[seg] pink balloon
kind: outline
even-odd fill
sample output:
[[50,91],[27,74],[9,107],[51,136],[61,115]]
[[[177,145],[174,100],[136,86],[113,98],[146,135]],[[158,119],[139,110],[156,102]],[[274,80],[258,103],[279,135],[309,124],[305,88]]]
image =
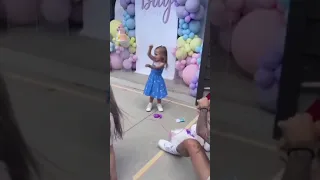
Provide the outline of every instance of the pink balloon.
[[123,65],[122,66],[123,61],[119,54],[115,53],[111,53],[110,56],[110,64],[112,68],[112,69],[117,70],[118,70],[122,69]]
[[119,49],[120,51],[124,51],[124,47],[120,47]]
[[51,23],[61,23],[65,21],[67,21],[70,16],[71,12],[71,5],[70,1],[64,0],[43,0],[41,6],[41,12],[45,19]]
[[186,63],[186,60],[181,60],[181,64],[186,65],[187,61]]
[[226,8],[232,11],[238,12],[242,10],[241,9],[244,7],[245,3],[244,0],[227,0],[225,4]]
[[183,70],[186,66],[182,64],[180,64],[179,70]]
[[138,56],[137,55],[133,55],[133,59],[136,60],[138,59]]
[[191,65],[186,66],[183,71],[182,76],[183,80],[185,83],[186,84],[189,86],[193,79],[196,75],[198,70],[199,70],[198,66],[194,64],[189,64]]
[[131,61],[127,59],[128,60],[124,60],[123,63],[123,68],[127,70],[131,69],[132,67],[132,61]]
[[24,1],[16,0],[2,0],[1,5],[3,4],[3,8],[0,8],[1,9],[5,10],[8,23],[19,25],[25,25],[29,24],[36,23],[36,22],[38,18],[38,12],[37,7],[38,9],[39,0],[22,0]]
[[186,60],[187,63],[185,64],[187,65],[191,64],[191,61],[192,57],[187,57]]
[[191,21],[191,17],[189,15],[185,17],[185,22],[188,23]]
[[191,60],[191,64],[196,64],[197,63],[197,59],[196,58],[192,58]]
[[286,26],[281,22],[281,15],[275,10],[268,10],[260,9],[252,12],[246,16],[241,19],[235,28],[233,32],[231,43],[231,47],[232,53],[238,65],[249,74],[254,74],[257,69],[259,59],[264,55],[268,48],[275,44],[286,33],[282,33],[286,30]]
[[192,58],[199,58],[200,56],[200,54],[196,53],[195,52],[192,56]]
[[182,70],[180,69],[181,65],[180,61],[176,61],[175,68],[178,70]]
[[132,64],[133,61],[133,58],[131,57],[129,57],[128,62],[129,60]]
[[115,47],[116,50],[120,50],[120,47],[118,46]]
[[119,54],[121,53],[120,50],[117,50],[116,53]]
[[130,57],[133,57],[135,55],[131,54],[130,53]]

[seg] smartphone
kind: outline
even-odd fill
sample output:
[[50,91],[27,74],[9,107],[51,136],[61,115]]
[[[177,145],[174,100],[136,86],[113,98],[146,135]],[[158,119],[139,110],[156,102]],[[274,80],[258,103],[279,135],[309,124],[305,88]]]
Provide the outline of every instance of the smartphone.
[[307,109],[306,113],[310,114],[313,118],[314,121],[316,121],[320,120],[320,99],[316,99],[318,100],[314,101],[312,105]]
[[210,94],[211,93],[207,94],[206,98],[209,100],[210,100]]

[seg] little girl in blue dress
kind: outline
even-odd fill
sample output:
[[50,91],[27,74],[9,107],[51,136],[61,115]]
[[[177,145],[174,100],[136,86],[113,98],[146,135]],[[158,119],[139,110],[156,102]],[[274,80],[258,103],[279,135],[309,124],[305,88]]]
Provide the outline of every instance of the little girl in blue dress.
[[147,106],[146,111],[149,112],[152,110],[153,102],[154,99],[157,99],[157,107],[158,111],[163,112],[163,108],[161,104],[161,99],[165,98],[167,95],[167,91],[164,79],[163,80],[162,74],[163,70],[168,67],[167,56],[167,51],[166,47],[162,46],[157,47],[154,52],[154,57],[151,53],[153,47],[151,44],[149,47],[148,54],[149,58],[153,61],[152,65],[148,64],[144,65],[152,69],[145,87],[144,92],[145,95],[150,97],[149,102]]

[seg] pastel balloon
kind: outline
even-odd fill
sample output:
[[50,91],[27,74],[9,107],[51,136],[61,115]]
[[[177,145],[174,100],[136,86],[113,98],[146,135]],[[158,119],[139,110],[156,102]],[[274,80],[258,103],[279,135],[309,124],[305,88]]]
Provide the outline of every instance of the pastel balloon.
[[185,8],[185,6],[178,6],[176,9],[176,13],[178,18],[183,19],[190,14],[188,12]]
[[201,29],[201,25],[200,21],[192,20],[191,22],[190,20],[189,27],[190,31],[194,33],[195,34],[199,33]]
[[178,60],[175,65],[175,68],[180,71],[181,69],[182,71],[181,67],[181,64]]
[[276,113],[277,108],[278,90],[279,89],[278,84],[275,83],[272,87],[268,89],[264,89],[258,88],[258,102],[261,108],[271,112],[274,113]]
[[131,0],[131,3],[135,4],[135,0]]
[[135,20],[132,18],[131,18],[127,20],[125,26],[126,24],[126,27],[130,30],[136,29],[135,28]]
[[179,37],[177,41],[177,45],[178,49],[179,47],[183,47],[186,43],[186,42],[183,37]]
[[285,33],[286,27],[281,21],[281,15],[275,10],[271,10],[259,9],[255,10],[244,17],[239,21],[233,32],[231,42],[231,50],[236,62],[242,69],[248,73],[253,75],[257,70],[258,64],[259,59],[264,56],[266,51],[271,47],[275,45],[277,41],[279,41]]
[[178,73],[179,77],[182,78],[183,72],[181,69]]
[[197,47],[202,45],[202,39],[200,38],[194,38],[190,43],[190,47],[194,52]]
[[131,53],[135,53],[136,52],[136,48],[131,46],[130,48],[129,46],[129,52]]
[[124,8],[122,9],[126,9],[128,5],[127,1],[125,0],[120,0],[120,5]]
[[186,60],[187,63],[185,64],[187,65],[191,64],[191,61],[192,57],[187,57]]
[[194,83],[190,83],[189,88],[193,90],[194,88],[195,90],[196,86]]
[[188,56],[191,56],[195,53],[193,51],[189,51],[188,54]]
[[202,20],[205,14],[205,9],[201,4],[200,7],[199,11],[195,12],[196,13],[191,13],[190,16],[192,19],[197,20]]
[[275,81],[275,79],[274,75],[272,71],[264,70],[266,69],[259,69],[255,74],[254,79],[255,77],[256,84],[261,88],[265,89],[271,87]]
[[124,49],[120,54],[120,56],[124,61],[124,59],[128,59],[130,57],[130,53],[128,49]]
[[195,77],[198,70],[198,66],[193,64],[189,64],[191,65],[186,66],[183,71],[183,82],[184,80],[185,84],[190,85],[191,81],[192,81],[193,77]]
[[131,69],[132,67],[132,60],[131,62],[128,58],[127,60],[124,60],[123,63],[123,68],[127,70]]
[[122,65],[123,60],[122,59],[119,54],[115,53],[111,53],[110,56],[110,64],[112,68],[113,69],[118,70],[122,69],[123,66]]
[[138,60],[138,56],[137,55],[133,55],[133,60]]
[[110,23],[110,33],[113,38],[115,38],[116,37],[118,33],[118,29],[119,27],[122,23],[120,21],[116,20],[112,20]]
[[190,92],[189,92],[191,96],[196,97],[197,95],[197,89],[195,88],[196,89],[191,90],[193,89],[190,89]]
[[179,70],[183,70],[185,67],[185,65],[184,64],[180,64]]
[[196,84],[198,81],[198,77],[196,76],[194,76],[191,83]]
[[116,53],[119,54],[121,53],[120,50],[117,50]]
[[185,5],[185,4],[187,0],[176,0],[176,2],[180,5]]
[[181,64],[186,65],[187,61],[186,63],[186,60],[181,60]]
[[184,49],[187,53],[191,51],[190,45],[189,44],[185,44]]
[[128,15],[133,16],[135,15],[135,5],[133,4],[129,4],[127,7],[126,12],[127,10]]
[[185,9],[190,13],[194,13],[198,11],[199,11],[200,7],[200,0],[187,0],[185,4]]
[[196,58],[192,58],[190,62],[192,63],[190,64],[196,64],[197,63],[197,59]]
[[135,30],[133,29],[128,31],[128,35],[131,39],[131,37],[135,37]]
[[185,48],[180,48],[178,49],[177,49],[176,53],[176,57],[178,60],[182,60],[186,58],[187,56],[187,52],[183,49]]
[[191,21],[191,16],[187,15],[185,18],[185,22],[188,23]]

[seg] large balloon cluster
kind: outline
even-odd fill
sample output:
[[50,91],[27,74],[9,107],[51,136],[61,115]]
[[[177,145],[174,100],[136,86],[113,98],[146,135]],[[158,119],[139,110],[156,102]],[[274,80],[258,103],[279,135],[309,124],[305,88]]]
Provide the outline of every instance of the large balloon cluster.
[[261,106],[271,111],[276,109],[276,103],[278,87],[279,74],[281,70],[281,62],[284,45],[284,41],[286,33],[287,18],[289,10],[290,0],[216,0],[211,2],[210,7],[210,20],[212,24],[218,27],[220,32],[219,36],[220,44],[228,53],[231,53],[235,61],[244,72],[255,77],[258,91],[258,101]]
[[190,95],[196,96],[197,92],[198,80],[199,72],[201,61],[202,46],[203,42],[202,38],[200,38],[200,34],[203,26],[205,13],[205,5],[201,4],[201,0],[175,0],[176,11],[179,19],[178,35],[177,46],[172,52],[177,59],[176,64],[176,68],[179,72],[179,75],[183,80],[190,88]]
[[[121,69],[130,70],[135,68],[136,62],[138,58],[136,54],[136,49],[137,47],[135,35],[135,0],[121,0],[120,3],[124,10],[123,19],[122,23],[119,21],[115,20],[111,21],[110,26],[110,33],[112,37],[113,38],[111,43],[110,44],[110,52],[112,52],[110,58],[111,56],[110,63],[112,69],[119,70]],[[125,46],[118,42],[116,38],[119,26],[123,26],[125,30],[125,32],[129,39],[129,46]],[[114,48],[111,48],[111,44],[114,44]]]

